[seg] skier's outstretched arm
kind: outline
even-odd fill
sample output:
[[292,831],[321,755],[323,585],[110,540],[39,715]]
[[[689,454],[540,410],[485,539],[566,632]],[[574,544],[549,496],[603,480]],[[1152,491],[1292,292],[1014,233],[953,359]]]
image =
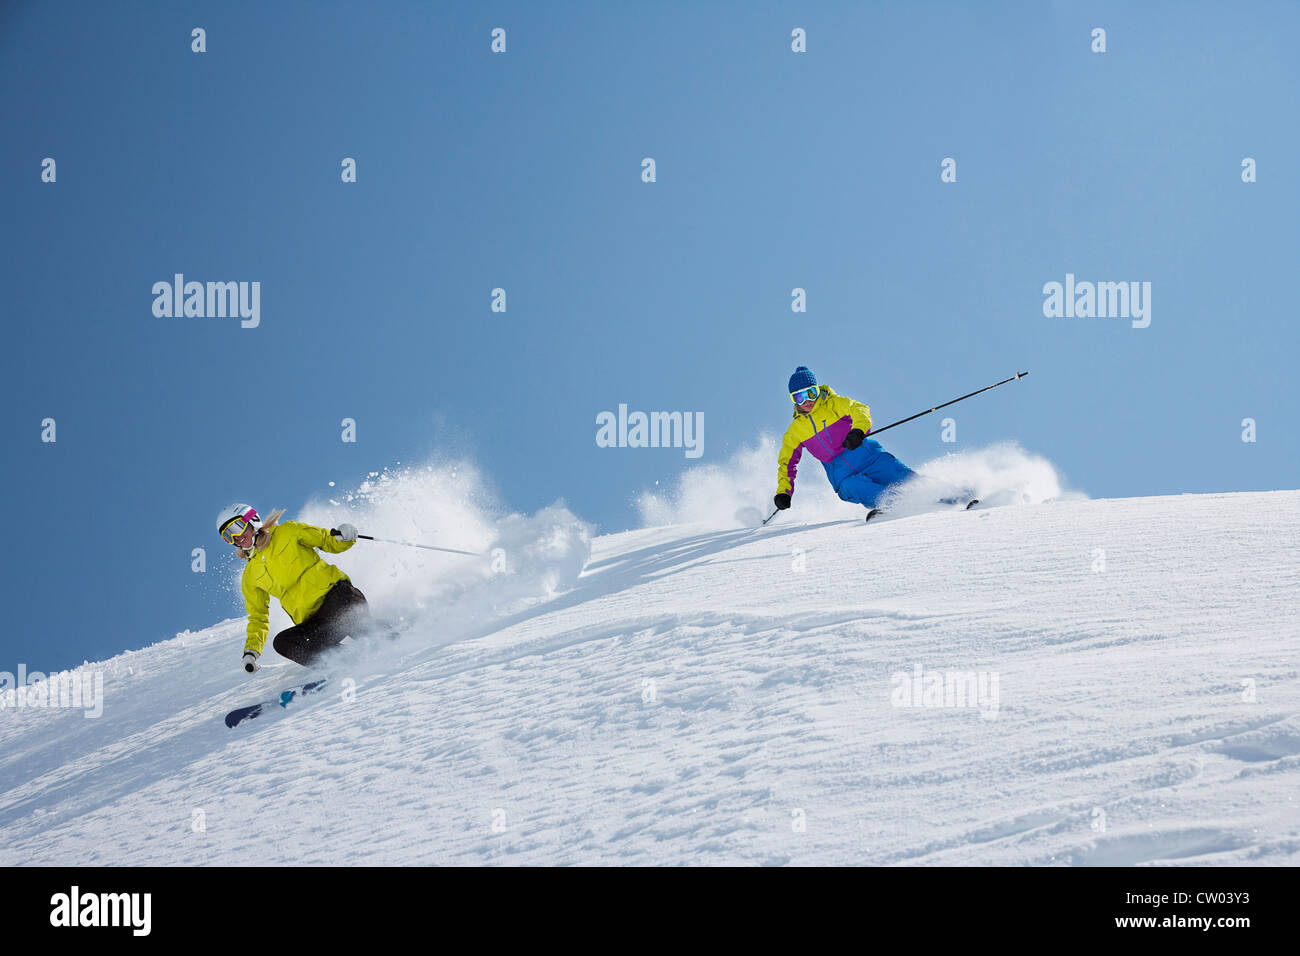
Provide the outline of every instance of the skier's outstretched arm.
[[[337,537],[332,536],[329,529],[314,526],[299,522],[287,522],[292,526],[299,540],[311,547],[330,553],[340,553],[348,550],[355,542],[355,528],[350,540],[343,536]],[[352,528],[349,524],[340,528]]]

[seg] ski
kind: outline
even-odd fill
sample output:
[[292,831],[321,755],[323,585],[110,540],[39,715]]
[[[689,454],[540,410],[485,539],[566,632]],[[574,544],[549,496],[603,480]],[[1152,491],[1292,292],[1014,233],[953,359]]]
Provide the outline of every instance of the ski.
[[245,721],[253,719],[268,711],[274,712],[274,708],[285,709],[298,698],[319,692],[327,683],[327,679],[321,679],[300,686],[284,690],[276,699],[262,702],[233,710],[225,716],[226,727],[233,728]]
[[[876,508],[871,508],[864,519],[864,523],[869,522],[875,517],[884,513],[882,509]],[[980,499],[976,498],[972,498],[967,501],[965,505],[960,506],[960,510],[969,510],[980,503]],[[960,499],[951,503],[955,505],[960,505]],[[940,502],[944,504],[949,502]]]

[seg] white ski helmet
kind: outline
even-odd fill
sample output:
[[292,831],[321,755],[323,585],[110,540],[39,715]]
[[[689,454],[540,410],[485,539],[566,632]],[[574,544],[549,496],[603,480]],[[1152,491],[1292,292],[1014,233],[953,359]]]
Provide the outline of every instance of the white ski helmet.
[[255,533],[261,529],[262,522],[258,513],[250,504],[236,503],[226,507],[219,513],[217,521],[217,531],[227,543],[233,544],[235,539],[249,526],[253,527]]

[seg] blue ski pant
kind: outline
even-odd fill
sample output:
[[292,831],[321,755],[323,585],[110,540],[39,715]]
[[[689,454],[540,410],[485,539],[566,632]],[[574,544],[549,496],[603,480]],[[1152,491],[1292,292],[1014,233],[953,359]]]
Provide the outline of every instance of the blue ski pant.
[[844,451],[831,461],[823,463],[828,479],[839,497],[843,500],[860,504],[868,508],[874,507],[885,490],[916,477],[916,473],[882,448],[879,442],[866,438],[858,448]]

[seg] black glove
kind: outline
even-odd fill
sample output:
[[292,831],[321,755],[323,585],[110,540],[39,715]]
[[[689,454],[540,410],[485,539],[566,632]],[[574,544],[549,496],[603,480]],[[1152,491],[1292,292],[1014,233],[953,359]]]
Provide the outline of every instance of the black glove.
[[791,507],[791,498],[789,494],[783,493],[779,493],[774,496],[773,502],[777,510],[785,510]]
[[853,428],[848,433],[842,443],[844,448],[851,450],[858,448],[863,442],[865,435],[861,429]]

